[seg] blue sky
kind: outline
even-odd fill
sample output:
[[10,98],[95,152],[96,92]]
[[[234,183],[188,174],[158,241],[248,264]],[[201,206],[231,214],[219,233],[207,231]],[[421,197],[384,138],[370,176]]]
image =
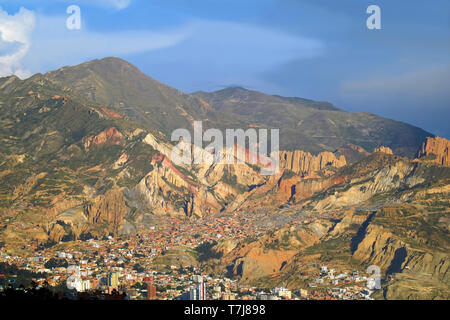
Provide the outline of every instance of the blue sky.
[[[186,92],[201,90],[210,91],[236,85],[269,93],[328,101],[345,110],[370,112],[416,125],[436,134],[450,139],[450,2],[446,0],[434,0],[430,2],[422,0],[338,0],[77,0],[2,0],[0,14],[0,77],[14,73],[22,77],[107,56],[117,56],[128,60],[150,76]],[[382,30],[368,30],[366,26],[366,8],[373,3],[381,7]],[[66,8],[73,4],[81,6],[82,30],[67,30],[66,25]]]

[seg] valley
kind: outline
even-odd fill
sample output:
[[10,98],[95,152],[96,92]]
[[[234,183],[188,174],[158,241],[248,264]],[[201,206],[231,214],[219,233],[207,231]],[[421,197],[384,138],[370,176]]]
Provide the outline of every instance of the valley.
[[[194,284],[192,277],[202,276],[207,284],[209,299],[245,298],[256,299],[449,299],[449,270],[450,186],[449,141],[412,126],[368,114],[345,112],[328,103],[269,95],[241,88],[229,88],[215,92],[186,94],[146,76],[128,62],[115,58],[105,58],[21,80],[14,76],[0,79],[0,263],[31,272],[36,283],[60,289],[71,275],[67,270],[69,265],[78,266],[82,272],[78,280],[89,286],[78,293],[110,292],[112,287],[137,299],[145,298],[148,279],[152,278],[157,288],[156,299],[174,299],[182,297]],[[176,165],[170,158],[174,145],[170,140],[170,133],[177,128],[193,129],[194,121],[203,121],[205,128],[280,128],[280,170],[274,175],[261,175],[261,164],[192,163]],[[370,265],[379,268],[380,288],[370,287]],[[11,284],[14,274],[3,273],[0,282],[3,288]],[[108,284],[111,273],[118,277],[121,286]],[[235,147],[222,150],[227,157],[235,157]],[[199,147],[184,142],[189,149]],[[243,147],[248,161],[248,148]]]

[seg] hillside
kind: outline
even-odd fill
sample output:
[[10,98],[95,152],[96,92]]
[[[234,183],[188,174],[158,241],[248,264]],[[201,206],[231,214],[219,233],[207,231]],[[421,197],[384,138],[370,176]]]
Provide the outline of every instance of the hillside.
[[[348,144],[359,146],[370,152],[376,148],[383,145],[390,147],[395,154],[413,157],[426,138],[433,135],[419,128],[403,123],[379,117],[375,115],[366,113],[350,113],[339,109],[327,102],[319,102],[298,98],[288,98],[240,88],[228,88],[211,93],[197,92],[193,95],[200,97],[216,110],[224,113],[237,115],[252,124],[257,126],[279,128],[281,133],[280,142],[282,150],[291,150],[298,149],[314,153],[325,151],[334,151]],[[349,156],[348,152],[344,151],[344,155]]]
[[[12,239],[7,244],[25,243],[31,239],[57,242],[64,238],[77,238],[85,234],[100,236],[111,233],[118,234],[121,228],[135,229],[149,215],[176,215],[188,217],[218,213],[239,194],[247,192],[251,187],[262,183],[263,179],[255,169],[245,164],[233,166],[224,165],[176,166],[170,160],[172,145],[165,134],[152,126],[153,117],[132,116],[132,110],[149,110],[150,107],[137,105],[124,110],[96,101],[80,92],[66,87],[44,75],[38,74],[24,81],[14,77],[0,78],[0,106],[2,110],[0,136],[2,142],[0,152],[0,194],[1,218],[8,223],[2,235]],[[169,99],[160,107],[189,124],[187,113],[177,108],[177,101]],[[20,226],[25,220],[35,226],[35,232],[22,234]],[[160,98],[166,89],[175,95],[168,95],[174,99],[191,99],[161,85]],[[121,70],[133,67],[121,61],[117,67]],[[153,83],[151,79],[144,78],[144,83]],[[191,98],[203,106],[198,98]]]
[[[283,285],[293,289],[304,288],[319,276],[312,271],[312,265],[328,265],[351,274],[352,270],[364,270],[372,264],[381,268],[382,290],[378,291],[376,298],[383,299],[446,299],[450,297],[448,289],[450,264],[449,221],[450,168],[427,161],[412,161],[379,152],[353,165],[337,171],[337,178],[299,180],[295,185],[295,193],[286,198],[291,204],[284,214],[290,217],[290,221],[280,229],[276,229],[256,239],[250,238],[234,244],[224,252],[223,247],[226,242],[220,242],[212,248],[212,256],[220,256],[220,260],[211,259],[204,263],[215,272],[224,274],[254,285],[271,287]],[[264,203],[264,199],[259,198],[248,207],[255,207],[256,203]]]
[[[215,253],[211,259],[206,255],[193,262],[215,273],[221,273],[245,283],[255,283],[261,286],[288,284],[291,288],[299,288],[311,280],[311,276],[298,276],[305,264],[331,263],[347,270],[375,264],[382,268],[384,289],[377,294],[382,298],[448,298],[448,227],[450,171],[448,153],[450,142],[409,125],[367,114],[345,112],[329,104],[297,98],[284,98],[238,88],[231,88],[212,93],[185,94],[146,76],[135,67],[120,59],[106,58],[20,80],[14,76],[0,79],[0,246],[9,252],[30,250],[30,242],[43,247],[81,239],[125,236],[144,229],[159,218],[171,217],[183,223],[221,216],[243,217],[262,210],[266,220],[254,222],[276,226],[271,230],[243,240],[228,239],[210,246]],[[170,160],[174,144],[169,141],[171,130],[191,127],[193,120],[204,120],[205,126],[218,128],[281,127],[280,171],[271,176],[261,175],[259,166],[248,163],[226,164],[209,162],[176,165]],[[224,156],[235,157],[234,149],[223,148]],[[185,146],[207,155],[207,151],[186,143]],[[412,286],[420,288],[411,293],[406,289]],[[167,257],[156,261],[173,261]]]
[[[101,104],[123,116],[138,121],[161,131],[167,135],[177,128],[191,128],[193,120],[203,120],[205,128],[239,128],[258,127],[279,128],[281,133],[280,142],[280,150],[301,150],[317,154],[324,151],[334,151],[348,145],[359,146],[370,152],[382,145],[390,147],[396,154],[413,157],[426,138],[434,136],[414,126],[365,113],[347,113],[326,102],[320,102],[299,98],[290,98],[270,95],[241,88],[229,88],[211,93],[199,92],[189,95],[155,80],[142,73],[139,69],[123,60],[115,58],[106,58],[85,63],[72,67],[65,67],[44,75],[49,79],[65,88],[69,88],[87,99]],[[344,148],[341,153],[349,158],[351,152]]]
[[223,128],[234,125],[242,125],[237,117],[230,117],[225,114],[215,111],[205,102],[199,98],[179,91],[145,75],[137,68],[126,61],[116,58],[106,58],[99,60],[95,60],[72,67],[64,67],[58,70],[50,72],[45,75],[51,81],[71,90],[78,95],[102,105],[124,117],[135,120],[152,128],[158,129],[170,137],[170,133],[177,128],[191,128],[193,120],[204,120],[204,128],[211,127]]

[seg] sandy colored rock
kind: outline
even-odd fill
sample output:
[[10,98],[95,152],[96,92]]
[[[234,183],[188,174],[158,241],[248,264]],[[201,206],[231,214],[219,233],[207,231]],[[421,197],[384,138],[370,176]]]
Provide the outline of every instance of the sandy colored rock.
[[61,241],[65,234],[65,232],[64,228],[60,225],[58,224],[54,224],[51,230],[48,238],[57,243]]
[[114,188],[103,194],[94,199],[91,203],[86,206],[86,210],[89,222],[95,224],[105,222],[110,225],[113,229],[114,234],[117,235],[126,213],[127,213],[127,209],[123,195],[119,188]]
[[328,166],[337,167],[337,168],[345,166],[347,164],[346,160],[344,156],[337,157],[333,153],[329,152],[323,152],[315,156],[307,152],[299,150],[293,151],[280,151],[280,168],[288,169],[296,173],[301,173],[304,175],[308,175],[316,171],[318,171]]
[[[435,158],[430,160],[430,161],[446,166],[450,166],[450,156],[449,158],[450,141],[444,138],[438,137],[432,138],[428,137],[426,143],[425,141],[421,149],[418,153],[417,158],[422,159],[428,156],[432,157],[434,154]],[[430,159],[425,159],[428,160]]]
[[382,146],[378,148],[375,148],[374,153],[378,153],[377,152],[393,155],[393,152],[391,148],[383,146]]

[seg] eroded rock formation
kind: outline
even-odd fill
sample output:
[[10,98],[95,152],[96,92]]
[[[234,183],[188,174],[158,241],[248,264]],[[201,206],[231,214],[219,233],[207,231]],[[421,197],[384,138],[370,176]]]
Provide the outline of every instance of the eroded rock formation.
[[330,152],[323,152],[315,156],[310,154],[310,153],[299,150],[293,151],[280,151],[280,168],[288,169],[296,173],[300,173],[304,175],[308,175],[315,172],[323,169],[328,166],[335,167],[344,167],[347,163],[345,157],[343,156],[338,157],[334,154]]
[[119,188],[113,188],[107,192],[103,195],[98,196],[90,203],[85,206],[85,211],[88,217],[88,221],[92,224],[97,224],[104,223],[112,228],[114,234],[118,235],[120,227],[127,212],[127,209],[123,195]]
[[196,215],[200,217],[204,215],[218,212],[222,207],[217,201],[212,194],[203,188],[201,184],[195,181],[182,172],[170,161],[168,157],[162,154],[159,154],[153,157],[152,162],[154,169],[141,180],[136,189],[144,198],[149,208],[156,214],[176,214],[190,216]]
[[428,137],[426,142],[425,142],[420,150],[419,150],[417,158],[424,160],[429,160],[436,163],[446,166],[450,166],[450,156],[449,158],[450,141],[444,138],[438,137],[432,138]]
[[382,146],[378,148],[375,148],[374,153],[378,153],[377,152],[393,155],[393,152],[391,148],[383,146]]
[[88,137],[84,143],[85,150],[86,149],[87,149],[92,145],[108,144],[117,145],[121,145],[123,142],[123,138],[122,134],[115,128],[113,127],[101,132],[101,133],[95,136]]

